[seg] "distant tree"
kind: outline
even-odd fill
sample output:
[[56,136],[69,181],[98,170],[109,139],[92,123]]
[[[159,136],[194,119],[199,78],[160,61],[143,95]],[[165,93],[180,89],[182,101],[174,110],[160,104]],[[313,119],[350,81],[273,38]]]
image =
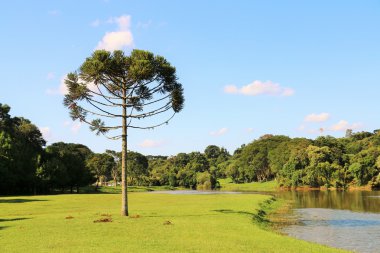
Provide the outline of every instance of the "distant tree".
[[188,154],[189,160],[188,164],[186,164],[187,167],[192,170],[196,172],[201,172],[208,171],[210,167],[207,159],[206,156],[199,152],[192,152]]
[[347,138],[351,138],[353,133],[353,130],[351,129],[347,129],[346,132],[345,137]]
[[353,156],[351,160],[351,164],[348,170],[353,176],[355,180],[358,185],[364,185],[368,183],[371,179],[379,174],[378,165],[378,161],[380,154],[380,147],[371,147],[360,152]]
[[[150,184],[155,186],[160,185],[167,185],[176,186],[176,179],[175,174],[171,169],[172,167],[171,160],[169,160],[165,157],[166,158],[148,159],[148,160],[150,176]],[[172,182],[170,184],[169,180],[171,178]]]
[[51,188],[60,188],[63,192],[66,187],[70,187],[70,191],[72,194],[74,186],[79,193],[79,187],[88,185],[93,182],[93,177],[87,167],[86,164],[87,159],[92,155],[92,151],[87,147],[81,144],[58,142],[59,143],[54,143],[45,149],[45,153],[42,159],[42,164],[37,171],[37,175],[46,187]]
[[138,185],[140,185],[144,184],[144,179],[146,179],[149,175],[148,164],[148,160],[145,156],[140,153],[131,151],[128,151],[128,161],[127,159],[128,167],[128,173],[132,183],[134,183]]
[[221,149],[218,146],[214,145],[211,145],[207,146],[204,152],[206,157],[209,159],[217,159],[221,153]]
[[362,132],[358,132],[353,134],[352,137],[353,138],[356,140],[360,140],[370,137],[374,135],[374,133],[363,131]]
[[110,174],[112,169],[114,168],[116,164],[114,158],[110,155],[106,153],[101,153],[103,154],[95,154],[87,161],[87,165],[95,176],[96,178],[96,185],[95,190],[97,191],[100,182],[101,186],[106,179],[106,175]]
[[[105,135],[111,130],[121,129],[121,134],[108,138],[115,139],[122,139],[122,215],[128,216],[127,183],[127,128],[150,129],[165,124],[177,113],[182,110],[184,103],[183,90],[182,85],[178,82],[175,68],[164,58],[143,50],[133,50],[130,56],[126,56],[122,51],[116,51],[112,53],[102,50],[97,50],[83,63],[78,72],[68,74],[65,82],[69,91],[64,100],[64,104],[70,111],[70,115],[73,120],[79,120],[90,125],[90,129],[99,134]],[[137,124],[142,119],[164,114],[171,110],[172,112],[164,121],[155,124],[148,120],[148,125],[144,126]],[[118,119],[115,125],[109,125],[112,119]]]
[[111,170],[110,173],[112,177],[114,182],[114,186],[117,187],[118,180],[120,179],[121,175],[121,154],[122,153],[111,150],[106,150],[106,153],[111,156],[113,157],[114,161],[114,166]]
[[184,153],[179,153],[174,157],[173,156],[172,160],[174,167],[176,167],[177,170],[184,167],[189,163],[190,159],[188,154]]

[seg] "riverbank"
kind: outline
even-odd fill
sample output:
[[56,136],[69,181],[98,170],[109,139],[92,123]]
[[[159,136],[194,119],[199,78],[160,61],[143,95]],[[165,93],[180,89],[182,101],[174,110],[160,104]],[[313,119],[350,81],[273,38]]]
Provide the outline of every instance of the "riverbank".
[[0,252],[19,252],[27,250],[31,252],[93,252],[97,251],[112,252],[263,252],[345,252],[342,251],[280,235],[262,228],[254,219],[264,207],[262,203],[270,202],[271,196],[254,194],[233,194],[183,195],[139,193],[129,193],[131,216],[127,218],[119,216],[120,194],[86,194],[14,197],[0,198]]

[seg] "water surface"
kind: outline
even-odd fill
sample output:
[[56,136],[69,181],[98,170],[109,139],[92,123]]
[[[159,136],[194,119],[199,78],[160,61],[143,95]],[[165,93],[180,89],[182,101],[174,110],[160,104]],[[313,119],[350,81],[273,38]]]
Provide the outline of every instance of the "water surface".
[[370,192],[359,191],[351,192],[329,191],[308,191],[303,192],[283,192],[278,194],[282,197],[293,202],[293,213],[299,222],[282,228],[283,232],[296,238],[336,247],[364,253],[371,252],[380,252],[380,192],[376,191]]

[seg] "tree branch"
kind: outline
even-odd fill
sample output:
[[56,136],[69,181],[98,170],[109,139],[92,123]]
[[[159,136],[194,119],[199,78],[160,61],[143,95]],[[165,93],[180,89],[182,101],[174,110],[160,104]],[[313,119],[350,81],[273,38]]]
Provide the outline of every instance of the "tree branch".
[[119,140],[119,139],[123,137],[121,135],[113,136],[112,137],[108,136],[104,133],[102,133],[102,135],[111,140]]
[[149,112],[139,114],[135,115],[131,115],[128,117],[135,118],[145,118],[145,117],[154,115],[159,114],[155,112],[159,112],[160,113],[159,111],[163,109],[165,109],[164,111],[160,111],[162,112],[166,111],[172,108],[169,106],[171,102],[170,101],[163,106],[157,109],[153,110]]
[[119,115],[108,112],[97,106],[88,99],[86,99],[88,103],[89,103],[96,108],[104,113],[105,113],[114,117],[122,117],[122,115]]
[[174,114],[167,120],[159,124],[153,126],[145,127],[132,126],[128,126],[128,127],[138,129],[153,129],[157,127],[161,126],[165,124],[169,124],[167,123],[174,117],[176,113],[172,113]]

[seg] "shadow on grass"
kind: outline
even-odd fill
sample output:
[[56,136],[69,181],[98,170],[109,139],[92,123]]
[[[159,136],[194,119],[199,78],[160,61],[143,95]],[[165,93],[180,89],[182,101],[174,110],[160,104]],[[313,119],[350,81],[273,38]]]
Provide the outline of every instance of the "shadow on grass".
[[214,216],[217,214],[187,214],[175,215],[171,215],[166,214],[162,215],[144,215],[140,217],[144,217],[150,218],[163,217],[168,217],[166,218],[175,217],[195,217],[210,216]]
[[49,200],[35,199],[21,199],[17,198],[15,199],[0,199],[0,204],[3,203],[25,203],[30,202],[43,201],[47,201]]
[[217,210],[212,210],[212,211],[221,213],[230,214],[238,214],[251,215],[251,216],[255,215],[255,213],[243,211],[237,211],[229,209],[219,209]]
[[[89,187],[84,187],[80,188],[80,194],[121,194],[122,192],[121,186],[116,188],[112,186],[99,186],[97,190],[95,192],[95,187],[91,186],[87,186]],[[168,186],[128,186],[128,193],[143,192],[164,191],[171,191],[176,189],[176,188]]]
[[[4,219],[0,219],[0,222],[4,222],[17,221],[30,219],[32,218],[27,218],[21,217],[23,218],[18,218]],[[10,226],[0,226],[0,231],[5,229],[9,227]]]
[[0,219],[0,222],[4,222],[15,221],[25,220],[30,219],[32,218],[27,218],[21,217],[23,218],[18,218],[4,219]]

